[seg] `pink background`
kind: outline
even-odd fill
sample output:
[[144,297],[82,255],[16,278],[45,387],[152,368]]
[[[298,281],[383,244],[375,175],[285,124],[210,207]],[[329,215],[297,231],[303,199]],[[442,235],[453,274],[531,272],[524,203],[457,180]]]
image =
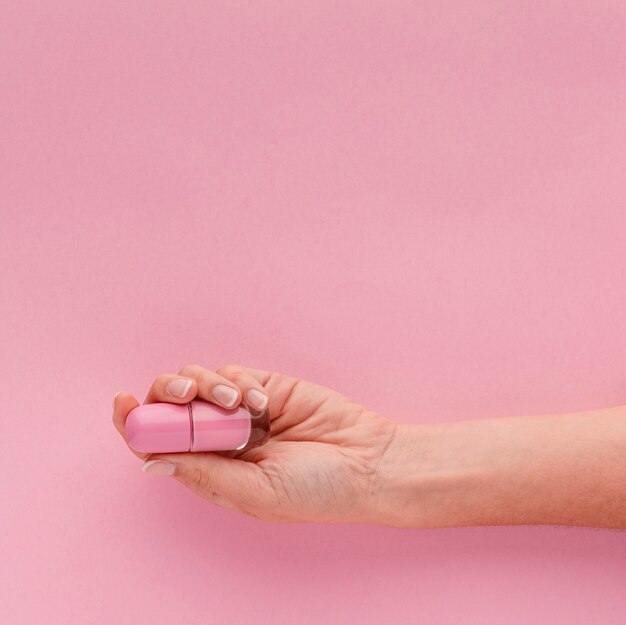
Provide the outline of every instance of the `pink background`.
[[110,424],[111,396],[124,388],[142,399],[153,377],[196,361],[213,368],[231,362],[283,371],[327,384],[399,421],[436,421],[583,409],[626,403],[626,5],[620,0],[579,2],[325,2],[7,1],[0,10],[0,318],[3,439],[0,456],[0,623],[33,624],[369,623],[488,624],[622,622],[626,601],[626,533],[606,531],[524,527],[419,531],[348,525],[272,525],[197,500],[174,481],[143,475]]

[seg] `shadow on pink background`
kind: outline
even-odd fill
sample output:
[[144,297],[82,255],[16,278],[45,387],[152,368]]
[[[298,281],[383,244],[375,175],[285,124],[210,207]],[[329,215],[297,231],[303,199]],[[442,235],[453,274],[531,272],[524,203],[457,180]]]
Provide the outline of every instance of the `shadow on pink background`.
[[145,476],[110,424],[111,398],[117,390],[131,390],[141,401],[154,377],[196,361],[212,368],[231,362],[278,370],[331,386],[399,421],[425,422],[575,410],[626,403],[626,5],[621,2],[162,2],[5,2],[0,23],[0,321],[3,424],[0,530],[0,622],[30,625],[264,623],[423,623],[434,624],[621,623],[626,605],[626,533],[542,527],[407,531],[356,525],[271,525],[205,504],[172,481]]

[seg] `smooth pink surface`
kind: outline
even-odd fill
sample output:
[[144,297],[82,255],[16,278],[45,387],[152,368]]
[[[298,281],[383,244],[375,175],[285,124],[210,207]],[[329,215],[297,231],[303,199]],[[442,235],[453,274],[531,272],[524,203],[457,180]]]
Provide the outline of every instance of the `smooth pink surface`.
[[192,406],[194,431],[193,446],[193,451],[215,451],[240,449],[247,443],[250,437],[251,424],[250,413],[241,405],[235,410],[227,410],[216,405],[201,400],[191,402]]
[[152,403],[138,406],[129,412],[125,424],[125,434],[128,444],[136,451],[144,453],[167,452],[189,452],[191,445],[191,426],[188,406],[169,403]]
[[117,390],[130,390],[142,401],[154,377],[189,363],[241,363],[284,371],[329,385],[399,421],[421,422],[572,410],[626,403],[626,4],[618,1],[558,2],[285,2],[41,1],[4,1],[0,23],[0,328],[3,432],[0,522],[0,622],[34,625],[152,625],[261,622],[439,624],[622,623],[626,602],[626,533],[552,528],[488,528],[417,531],[364,526],[267,524],[204,503],[172,480],[145,475],[110,424],[111,400]]

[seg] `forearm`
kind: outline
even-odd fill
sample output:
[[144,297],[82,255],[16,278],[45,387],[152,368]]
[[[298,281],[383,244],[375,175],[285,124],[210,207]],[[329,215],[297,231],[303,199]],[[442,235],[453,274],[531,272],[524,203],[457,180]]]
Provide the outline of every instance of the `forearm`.
[[569,414],[489,419],[434,425],[400,425],[380,467],[374,521],[388,525],[402,527],[439,527],[481,525],[549,524],[626,528],[626,405],[614,408]]

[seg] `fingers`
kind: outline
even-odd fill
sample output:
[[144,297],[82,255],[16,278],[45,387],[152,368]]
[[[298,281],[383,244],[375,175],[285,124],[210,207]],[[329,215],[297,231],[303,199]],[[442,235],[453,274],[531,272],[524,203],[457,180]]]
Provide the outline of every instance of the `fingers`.
[[211,453],[199,453],[158,454],[150,456],[141,469],[147,473],[172,476],[198,494],[214,503],[246,512],[260,507],[267,492],[265,474],[256,464]]
[[242,397],[242,393],[235,383],[216,372],[207,369],[198,365],[188,365],[179,370],[179,375],[188,377],[196,381],[198,391],[197,393],[200,398],[217,404],[225,408],[232,409],[240,404]]
[[259,383],[265,388],[272,375],[272,372],[243,366],[244,365],[226,365],[217,370],[221,373],[221,370],[232,368],[236,369],[241,370],[251,376]]
[[198,394],[198,385],[195,379],[188,377],[184,377],[180,375],[165,374],[156,378],[149,390],[143,403],[169,402],[172,403],[187,403],[193,399]]
[[[113,402],[113,414],[112,419],[115,427],[126,442],[125,431],[125,422],[129,412],[136,407],[139,406],[139,402],[129,393],[125,392],[120,392],[115,395]],[[134,454],[140,458],[145,458],[147,454],[137,452],[128,446]]]
[[237,365],[226,365],[217,370],[220,375],[229,380],[238,386],[243,396],[243,401],[249,406],[258,410],[262,410],[267,407],[269,399],[267,392],[259,380],[247,369]]
[[[144,403],[167,402],[180,404],[189,402],[197,397],[229,409],[237,407],[242,401],[251,408],[263,410],[268,406],[269,396],[265,386],[272,376],[271,372],[234,365],[226,365],[214,372],[198,365],[187,365],[176,374],[165,374],[158,377],[148,391]],[[128,413],[139,404],[131,394],[120,391],[114,399],[113,423],[125,441],[125,423]],[[139,453],[131,449],[138,457],[145,458],[146,454]]]

